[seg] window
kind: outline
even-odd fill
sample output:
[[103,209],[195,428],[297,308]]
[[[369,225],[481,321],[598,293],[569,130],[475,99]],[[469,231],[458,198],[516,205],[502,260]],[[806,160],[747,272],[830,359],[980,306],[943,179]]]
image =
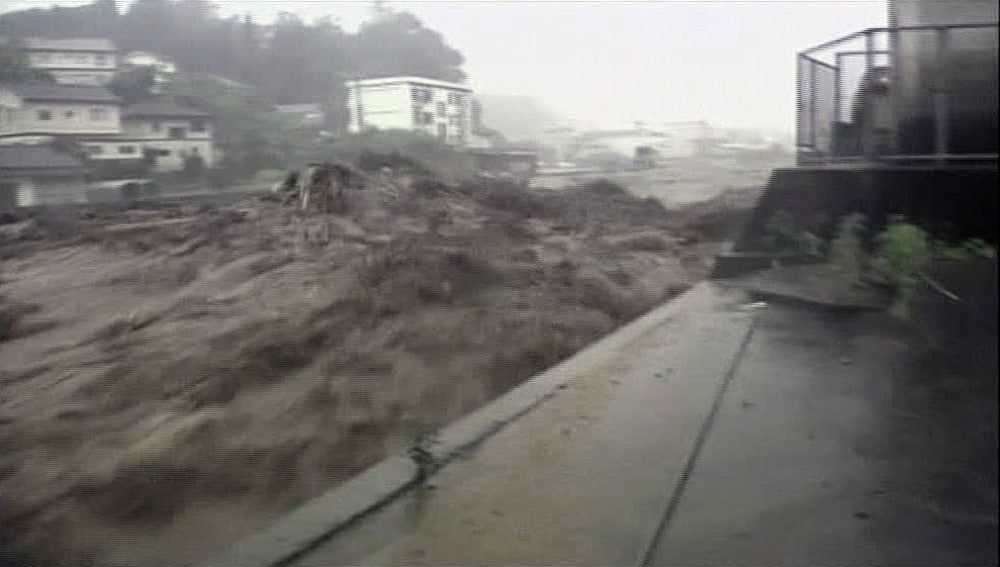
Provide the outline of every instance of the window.
[[38,54],[37,59],[39,63],[49,63],[51,60],[51,54],[47,53],[40,53],[42,54]]
[[76,63],[87,63],[87,59],[88,59],[86,54],[77,54],[74,59]]
[[91,155],[99,155],[103,154],[103,148],[100,146],[95,145],[91,146],[87,146],[87,152]]
[[123,146],[118,146],[118,153],[128,155],[136,153],[136,146],[127,145]]
[[181,127],[170,127],[168,130],[168,137],[172,139],[182,139],[186,137],[185,129]]
[[194,132],[206,132],[206,127],[205,120],[200,118],[192,120],[192,125],[191,130]]
[[65,111],[63,115],[64,115],[65,118],[73,118],[75,115],[74,111]]
[[431,101],[432,97],[432,93],[429,89],[419,88],[413,88],[411,91],[411,99],[415,102],[422,104],[426,103]]
[[161,157],[169,156],[171,151],[167,150],[156,150],[156,155],[157,155]]
[[446,112],[446,106],[444,102],[438,102],[436,105],[437,116],[445,116]]
[[161,130],[161,125],[159,121],[153,121],[151,124],[151,131],[154,132],[160,132]]
[[91,121],[102,121],[108,119],[109,113],[107,109],[101,108],[91,108],[89,114]]
[[106,66],[108,62],[108,58],[106,55],[100,54],[95,56],[95,61],[98,66]]
[[38,120],[43,121],[48,121],[52,119],[52,114],[50,110],[42,109],[37,111],[37,116]]
[[424,112],[423,115],[423,120],[422,124],[425,125],[429,125],[433,123],[434,119],[433,114],[428,112]]

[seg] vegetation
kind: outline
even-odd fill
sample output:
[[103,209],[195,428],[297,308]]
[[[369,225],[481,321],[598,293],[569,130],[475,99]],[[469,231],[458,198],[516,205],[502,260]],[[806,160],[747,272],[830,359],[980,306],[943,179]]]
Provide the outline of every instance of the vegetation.
[[462,54],[448,45],[440,34],[425,27],[414,15],[378,7],[356,33],[348,33],[326,17],[308,23],[292,13],[283,13],[267,28],[254,22],[250,16],[221,17],[217,5],[207,0],[137,0],[120,12],[115,0],[96,0],[90,5],[13,11],[0,15],[0,33],[16,39],[33,36],[64,37],[105,37],[113,40],[121,51],[144,50],[172,59],[185,72],[211,74],[251,85],[270,101],[279,104],[303,102],[319,103],[334,111],[330,121],[344,123],[344,94],[342,86],[345,79],[407,74],[452,81],[464,79]]
[[823,257],[823,244],[822,239],[810,232],[799,227],[789,213],[784,210],[779,210],[770,217],[766,226],[766,237],[769,248],[779,254],[800,255],[816,258]]
[[840,219],[835,235],[830,245],[827,260],[842,285],[847,286],[853,286],[860,282],[862,274],[867,264],[864,249],[864,234],[865,216],[859,213],[850,213]]
[[26,55],[17,41],[13,41],[9,44],[0,46],[0,83],[14,83],[31,81],[40,82],[54,82],[54,79],[48,71],[30,68]]
[[894,292],[894,300],[889,312],[902,319],[908,318],[910,306],[918,283],[920,274],[926,264],[931,258],[930,236],[924,229],[900,219],[894,219],[877,238],[878,250],[873,266],[888,278]]

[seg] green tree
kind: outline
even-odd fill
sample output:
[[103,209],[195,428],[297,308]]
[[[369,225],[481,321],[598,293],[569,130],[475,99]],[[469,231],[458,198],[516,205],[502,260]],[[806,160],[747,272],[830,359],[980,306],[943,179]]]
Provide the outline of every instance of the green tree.
[[15,83],[32,81],[45,82],[54,82],[54,78],[47,71],[29,68],[27,57],[18,43],[10,45],[0,46],[0,82],[7,83]]
[[121,98],[124,104],[131,104],[150,97],[155,83],[155,68],[148,66],[141,66],[127,69],[117,74],[108,85],[109,90]]

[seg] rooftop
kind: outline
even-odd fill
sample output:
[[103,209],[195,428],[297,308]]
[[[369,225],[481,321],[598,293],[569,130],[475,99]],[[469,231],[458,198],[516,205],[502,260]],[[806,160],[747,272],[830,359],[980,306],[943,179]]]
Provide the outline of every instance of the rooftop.
[[180,105],[170,101],[153,101],[134,104],[126,108],[122,115],[123,118],[162,117],[210,117],[209,113],[190,107]]
[[58,101],[89,102],[120,103],[120,98],[112,94],[107,88],[96,86],[87,86],[65,85],[53,83],[20,83],[22,84],[3,85],[0,90],[13,93],[23,100],[34,101]]
[[397,77],[390,77],[366,79],[358,81],[347,81],[347,86],[351,87],[357,84],[364,86],[385,86],[399,84],[414,84],[424,86],[447,88],[467,92],[472,92],[472,88],[466,84],[436,80],[428,78],[412,76],[399,76]]
[[25,48],[29,50],[44,51],[60,51],[115,52],[116,48],[110,40],[103,38],[58,38],[60,39],[35,37],[33,38],[27,38],[24,42]]
[[83,168],[82,163],[75,157],[67,153],[60,152],[47,145],[35,145],[17,144],[3,146],[0,150],[0,169],[50,169]]

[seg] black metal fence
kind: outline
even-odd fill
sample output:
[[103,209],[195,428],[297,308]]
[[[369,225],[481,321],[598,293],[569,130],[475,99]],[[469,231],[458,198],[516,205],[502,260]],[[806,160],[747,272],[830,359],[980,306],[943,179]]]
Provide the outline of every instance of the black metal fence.
[[937,26],[923,26],[868,29],[803,51],[797,57],[796,141],[800,163],[826,163],[842,161],[997,160],[997,23]]

